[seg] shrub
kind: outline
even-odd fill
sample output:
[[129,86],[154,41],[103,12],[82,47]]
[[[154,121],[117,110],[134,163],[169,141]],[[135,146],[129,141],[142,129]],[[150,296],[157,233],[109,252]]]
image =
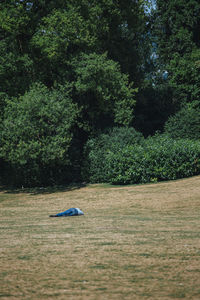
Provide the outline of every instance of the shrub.
[[50,91],[44,85],[38,84],[32,87],[26,94],[18,99],[14,99],[8,102],[4,116],[2,131],[0,135],[1,139],[0,150],[0,155],[7,164],[7,173],[10,169],[11,180],[16,184],[30,185],[43,184],[48,184],[53,183],[63,177],[63,180],[69,180],[73,173],[77,158],[73,157],[74,150],[72,149],[74,138],[74,134],[78,112],[77,104],[72,103],[70,96],[70,88],[68,87]]
[[175,138],[200,139],[200,103],[198,102],[193,102],[185,106],[173,116],[171,116],[168,120],[165,125],[165,133],[167,133],[170,137]]
[[200,170],[200,143],[188,140],[182,140],[176,141],[163,136],[158,138],[151,138],[147,139],[143,147],[135,145],[135,147],[131,146],[129,148],[125,147],[120,153],[109,155],[106,162],[109,166],[110,173],[109,182],[116,184],[139,183],[153,182],[157,181],[177,179],[199,174]]
[[143,143],[144,139],[141,133],[137,132],[134,128],[120,127],[121,128],[115,127],[106,131],[108,133],[101,133],[98,137],[89,139],[85,147],[84,152],[84,157],[83,178],[88,181],[93,182],[104,182],[108,180],[108,167],[106,163],[105,164],[105,159],[108,153],[112,152],[116,153],[122,148],[129,145]]
[[[100,161],[94,166],[93,161],[95,154],[94,148],[89,154],[90,162],[90,178],[92,182],[108,182],[114,184],[130,184],[152,182],[177,179],[199,174],[200,172],[200,144],[198,141],[184,140],[174,140],[165,136],[161,136],[157,135],[157,136],[149,138],[139,144],[127,144],[117,150],[110,147],[107,151],[103,151],[102,156]],[[100,172],[93,173],[97,170],[102,171]],[[98,170],[98,163],[101,165]]]

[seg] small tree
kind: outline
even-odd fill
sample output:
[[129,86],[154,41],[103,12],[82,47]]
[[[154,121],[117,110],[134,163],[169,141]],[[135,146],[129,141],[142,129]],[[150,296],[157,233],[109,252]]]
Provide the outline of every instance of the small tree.
[[138,89],[134,89],[128,79],[128,75],[121,73],[118,63],[108,59],[106,54],[100,55],[93,53],[91,54],[84,54],[73,60],[73,66],[75,75],[75,86],[77,98],[80,105],[82,106],[88,121],[94,126],[98,125],[108,117],[113,123],[128,126],[132,120],[133,116],[133,110],[135,103],[135,94]]
[[170,137],[175,138],[184,138],[200,140],[200,102],[196,101],[186,105],[179,111],[173,116],[171,116],[168,120],[165,125],[165,131]]
[[72,157],[70,150],[72,146],[78,111],[77,105],[72,103],[70,95],[70,86],[56,90],[49,90],[44,86],[40,84],[36,84],[23,97],[9,101],[6,108],[1,135],[1,155],[3,159],[11,165],[17,176],[20,183],[31,185],[41,183],[51,183],[60,174],[64,172],[66,181],[72,175],[69,171],[72,167]]

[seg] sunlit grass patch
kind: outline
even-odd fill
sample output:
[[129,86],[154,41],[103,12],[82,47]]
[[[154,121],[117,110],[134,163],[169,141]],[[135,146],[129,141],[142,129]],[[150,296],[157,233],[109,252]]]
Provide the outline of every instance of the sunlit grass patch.
[[[182,298],[195,300],[200,298],[200,241],[199,237],[200,227],[199,208],[200,196],[200,177],[196,177],[185,180],[157,184],[120,187],[97,185],[91,185],[76,189],[65,189],[39,193],[39,189],[30,192],[16,193],[1,191],[0,197],[0,226],[0,299],[66,299],[75,300],[84,299],[88,300],[101,299],[177,299]],[[71,207],[80,207],[86,215],[76,218],[49,218],[49,214],[61,211]]]

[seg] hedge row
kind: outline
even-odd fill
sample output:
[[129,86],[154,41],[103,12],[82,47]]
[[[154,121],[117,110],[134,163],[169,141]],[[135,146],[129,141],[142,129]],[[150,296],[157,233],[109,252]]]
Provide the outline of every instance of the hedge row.
[[176,139],[179,138],[184,138],[196,140],[200,139],[200,105],[199,101],[194,101],[191,103],[189,103],[184,106],[174,115],[169,118],[165,125],[165,133],[166,133],[171,137]]
[[100,139],[102,142],[102,137],[89,141],[87,147],[88,150],[84,172],[89,182],[107,182],[113,184],[130,184],[151,182],[155,182],[165,180],[172,180],[200,174],[200,142],[189,140],[175,140],[165,135],[159,135],[143,140],[141,139],[140,143],[125,144],[124,146],[118,145],[100,145]]

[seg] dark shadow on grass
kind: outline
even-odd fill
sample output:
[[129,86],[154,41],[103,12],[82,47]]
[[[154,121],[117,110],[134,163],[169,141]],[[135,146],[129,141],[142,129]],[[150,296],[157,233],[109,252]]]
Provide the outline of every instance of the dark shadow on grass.
[[8,194],[13,193],[11,194],[27,193],[33,195],[48,194],[62,192],[70,191],[79,189],[84,187],[87,185],[84,183],[74,183],[66,186],[60,185],[51,186],[45,187],[41,187],[23,188],[24,187],[19,188],[6,186],[0,186],[0,192],[3,192]]

